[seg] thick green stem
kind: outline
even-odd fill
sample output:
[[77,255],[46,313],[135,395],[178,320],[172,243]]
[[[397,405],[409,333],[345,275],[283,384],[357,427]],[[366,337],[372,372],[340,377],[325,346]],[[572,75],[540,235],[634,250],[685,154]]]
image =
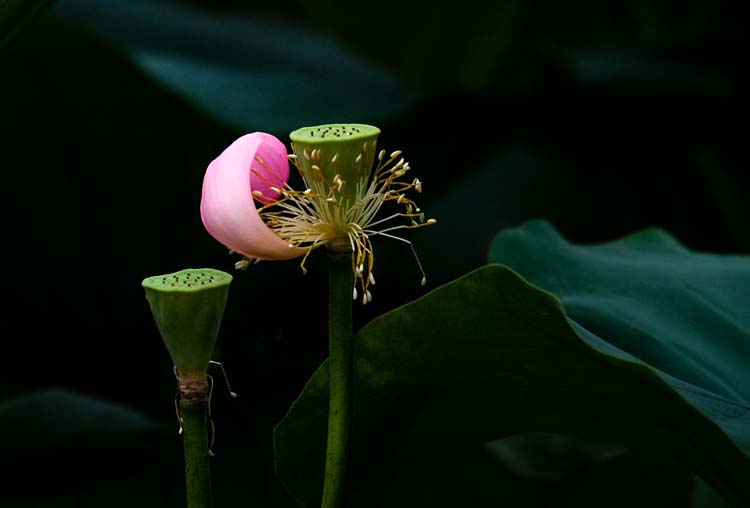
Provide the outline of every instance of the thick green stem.
[[212,504],[210,471],[208,449],[207,414],[207,404],[203,401],[196,402],[182,399],[180,403],[183,421],[184,450],[185,458],[186,486],[187,508],[211,508]]
[[329,279],[329,356],[328,363],[330,387],[327,448],[325,476],[322,504],[322,508],[341,508],[345,506],[352,408],[352,304],[351,297],[353,285],[351,261],[351,254],[338,255],[329,251],[328,259]]

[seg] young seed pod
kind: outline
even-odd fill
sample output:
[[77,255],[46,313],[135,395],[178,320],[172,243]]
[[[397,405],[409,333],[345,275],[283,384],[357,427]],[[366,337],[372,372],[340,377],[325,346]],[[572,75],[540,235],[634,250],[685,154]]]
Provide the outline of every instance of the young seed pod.
[[189,269],[169,274],[150,277],[143,280],[142,284],[159,332],[179,373],[191,375],[204,375],[207,370],[217,338],[227,299],[232,276],[222,271],[211,269]]

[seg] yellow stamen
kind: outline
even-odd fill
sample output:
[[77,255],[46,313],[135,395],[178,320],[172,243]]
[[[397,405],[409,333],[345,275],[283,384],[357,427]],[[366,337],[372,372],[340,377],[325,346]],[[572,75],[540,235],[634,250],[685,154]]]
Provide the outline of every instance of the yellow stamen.
[[[340,163],[337,153],[330,159],[323,160],[320,149],[303,150],[302,156],[315,162],[306,174],[294,156],[290,156],[289,161],[301,175],[307,186],[304,191],[296,191],[286,184],[282,190],[272,182],[268,182],[270,189],[282,195],[278,200],[271,201],[259,191],[254,191],[253,196],[264,199],[263,205],[257,209],[268,226],[291,247],[307,249],[300,264],[302,272],[307,272],[305,264],[312,251],[332,241],[347,237],[352,250],[352,268],[355,278],[352,296],[366,304],[373,300],[369,287],[376,285],[373,270],[375,260],[371,237],[382,236],[408,244],[422,276],[422,285],[426,284],[426,274],[411,242],[392,233],[402,229],[415,229],[436,223],[434,219],[424,220],[424,215],[415,202],[406,195],[411,190],[421,192],[422,183],[418,178],[408,182],[398,180],[411,169],[399,150],[387,154],[384,149],[377,153],[377,165],[372,175],[362,167],[356,182],[346,182],[331,168],[326,168],[326,174],[334,174],[333,178],[325,179],[323,165]],[[401,210],[380,219],[375,218],[388,200]],[[403,217],[409,223],[389,226],[379,230],[373,228]],[[351,199],[339,199],[345,186],[352,186],[353,194]],[[375,144],[363,143],[363,152],[375,151]],[[274,172],[258,157],[256,160],[274,176]],[[354,161],[361,166],[364,154],[360,153]],[[253,173],[268,181],[259,172],[253,169]]]

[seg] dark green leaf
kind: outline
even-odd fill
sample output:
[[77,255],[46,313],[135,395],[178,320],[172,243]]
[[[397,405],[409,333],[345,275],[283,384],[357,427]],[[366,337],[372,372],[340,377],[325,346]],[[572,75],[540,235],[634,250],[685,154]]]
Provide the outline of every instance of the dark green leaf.
[[551,508],[579,508],[583,506],[606,506],[610,508],[628,508],[649,506],[658,507],[689,507],[693,486],[692,478],[679,469],[657,461],[647,460],[633,454],[625,454],[607,461],[597,468],[584,468],[576,472],[559,485],[547,506]]
[[54,0],[0,0],[0,49],[8,45],[25,27],[39,16]]
[[359,61],[341,49],[329,39],[311,30],[305,24],[282,19],[256,8],[249,17],[222,15],[175,4],[147,1],[119,0],[68,0],[57,7],[54,12],[70,20],[81,22],[125,47],[136,63],[158,81],[193,101],[212,116],[236,128],[276,132],[285,134],[301,126],[341,121],[353,121],[378,124],[414,105],[417,96],[401,85],[388,73]]
[[41,498],[117,479],[140,468],[154,460],[159,441],[166,442],[167,428],[151,419],[124,406],[64,390],[44,390],[0,403],[0,447],[3,451],[0,461],[4,474],[3,487],[0,491],[0,499]]
[[[732,51],[732,37],[741,37],[743,26],[735,21],[740,15],[734,4],[701,0],[682,2],[665,2],[657,0],[617,0],[605,3],[582,0],[562,3],[544,0],[535,2],[466,0],[458,4],[451,0],[434,0],[428,3],[381,0],[374,9],[362,9],[358,3],[342,0],[297,0],[306,9],[311,19],[368,58],[394,71],[424,88],[432,90],[507,91],[510,87],[528,93],[529,89],[544,88],[561,70],[588,84],[639,84],[647,87],[714,93],[728,92],[732,78],[714,69],[727,51]],[[710,52],[717,57],[707,67],[700,57],[701,52]],[[634,51],[611,48],[622,41],[633,46]],[[370,30],[371,25],[384,30]]]
[[[609,344],[574,322],[569,322],[557,298],[531,285],[505,266],[484,267],[370,323],[355,336],[356,409],[353,492],[356,506],[376,506],[405,456],[412,458],[438,441],[472,446],[519,432],[554,432],[625,447],[688,467],[705,478],[733,507],[750,506],[750,462],[744,452],[750,443],[750,411],[740,393],[747,393],[747,374],[736,367],[748,363],[748,330],[737,325],[748,322],[746,302],[750,299],[750,261],[741,257],[721,257],[690,253],[663,233],[646,232],[608,247],[619,254],[602,274],[595,266],[596,256],[584,248],[566,256],[557,256],[557,244],[528,246],[532,240],[549,236],[550,227],[533,223],[526,228],[501,235],[492,248],[496,259],[506,243],[530,274],[542,273],[560,281],[580,279],[588,284],[574,296],[585,302],[597,302],[608,311],[599,321],[611,331],[625,325],[617,300],[605,300],[594,292],[602,284],[615,293],[630,287],[632,296],[649,302],[649,295],[659,295],[659,308],[651,301],[639,311],[662,317],[654,322],[629,316],[628,322],[652,324],[650,340],[662,344],[683,339],[689,330],[695,335],[690,344],[712,345],[695,357],[703,361],[685,363],[684,351],[675,346],[660,348],[660,356],[640,359],[621,351],[622,343]],[[278,474],[304,507],[317,503],[321,483],[327,402],[327,366],[322,364],[275,432]],[[638,266],[665,255],[661,268],[672,273],[671,284],[659,284],[650,271],[638,272]],[[645,499],[651,495],[645,487],[641,492]]]
[[302,0],[302,4],[306,7],[312,19],[368,57],[383,65],[394,69],[411,80],[427,88],[462,88],[475,90],[487,87],[517,44],[524,18],[532,12],[528,3],[521,1],[487,2],[483,0],[467,0],[459,7],[450,0],[431,1],[427,6],[422,2],[400,2],[396,0],[385,0],[378,3],[376,8],[363,10],[359,4],[340,0]]
[[659,90],[668,90],[674,93],[687,92],[702,94],[726,95],[730,93],[733,83],[729,77],[704,66],[690,66],[667,57],[638,47],[597,45],[596,47],[579,49],[560,56],[561,60],[568,66],[572,78],[588,85],[602,86],[613,85],[632,85]]
[[521,433],[486,444],[487,449],[510,471],[522,476],[538,478],[560,479],[577,470],[614,459],[627,453],[626,449],[595,443],[591,443],[584,440],[556,434],[534,433]]

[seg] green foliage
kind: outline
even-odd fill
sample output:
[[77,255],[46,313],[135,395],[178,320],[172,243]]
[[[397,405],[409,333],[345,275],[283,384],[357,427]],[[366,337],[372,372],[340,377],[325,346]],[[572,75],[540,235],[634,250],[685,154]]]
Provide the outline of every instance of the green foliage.
[[[392,478],[423,466],[420,457],[431,460],[422,447],[444,442],[472,447],[512,434],[531,431],[560,433],[622,446],[690,468],[708,481],[734,507],[750,504],[748,445],[750,441],[750,412],[742,395],[747,380],[748,330],[736,325],[748,321],[746,302],[750,296],[750,259],[691,253],[663,232],[648,231],[602,247],[571,247],[545,223],[532,223],[500,235],[493,245],[490,259],[514,265],[532,281],[554,282],[565,306],[571,298],[571,320],[555,296],[528,283],[507,266],[493,265],[477,270],[369,323],[355,337],[355,464],[356,506],[381,506]],[[323,363],[275,431],[278,473],[302,506],[313,506],[318,497],[327,397],[327,366]],[[588,330],[575,316],[586,315],[598,326]],[[406,453],[413,462],[402,473],[399,464]]]
[[[115,481],[143,468],[147,463],[160,460],[155,452],[168,434],[165,426],[140,413],[122,405],[65,390],[37,391],[0,403],[0,445],[3,449],[4,475],[3,487],[0,491],[0,502],[13,500],[16,506],[20,504],[19,499],[38,499],[73,491],[101,483]],[[119,459],[114,463],[109,460],[114,455]]]
[[306,23],[293,19],[280,18],[262,9],[252,10],[250,16],[204,15],[199,11],[164,2],[108,0],[95,9],[90,1],[72,0],[60,5],[59,12],[68,19],[85,23],[98,33],[116,41],[128,50],[134,61],[147,73],[198,106],[213,118],[239,129],[273,132],[283,136],[302,125],[316,125],[336,121],[361,121],[377,125],[414,105],[417,95],[400,85],[390,74],[356,59],[340,48],[328,37],[316,32]]
[[54,0],[0,0],[0,49],[6,46],[29,24],[39,17]]
[[[436,91],[496,92],[502,90],[542,87],[551,67],[572,80],[590,85],[632,85],[698,91],[705,93],[729,93],[729,83],[726,75],[708,70],[695,49],[696,44],[731,44],[731,39],[719,37],[716,33],[737,31],[739,27],[727,3],[698,0],[675,2],[613,0],[605,4],[588,0],[576,0],[563,4],[550,0],[506,0],[502,1],[466,0],[459,5],[450,0],[403,2],[396,0],[383,0],[373,9],[361,9],[357,3],[340,0],[297,0],[317,24],[368,60],[387,68],[422,89]],[[379,26],[384,30],[365,30],[362,26]]]

